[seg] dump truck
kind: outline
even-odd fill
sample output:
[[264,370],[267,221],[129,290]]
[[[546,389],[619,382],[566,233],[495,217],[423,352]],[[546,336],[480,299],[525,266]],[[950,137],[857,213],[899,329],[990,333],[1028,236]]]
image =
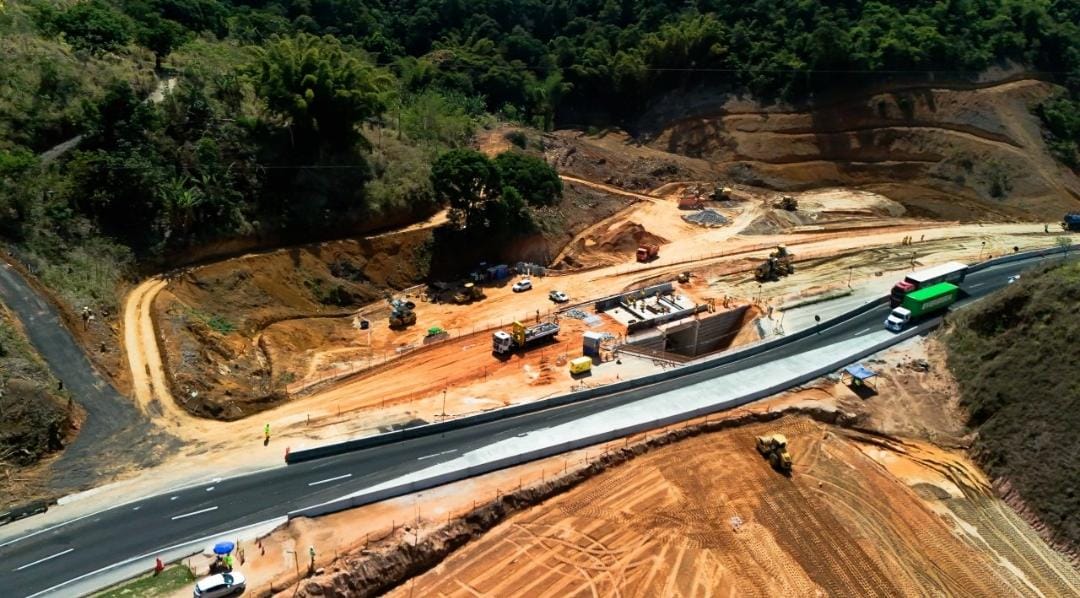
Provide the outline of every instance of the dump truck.
[[694,195],[690,195],[686,196],[680,197],[678,204],[678,209],[683,210],[701,210],[704,206],[703,200],[700,196]]
[[768,460],[771,466],[775,469],[782,472],[790,472],[793,460],[787,450],[787,442],[786,437],[782,434],[775,433],[764,436],[760,436],[756,438],[756,448],[759,453]]
[[929,287],[942,282],[948,282],[954,284],[958,284],[964,280],[969,269],[969,265],[954,261],[945,263],[940,265],[913,272],[894,285],[890,293],[890,301],[891,307],[896,307],[901,305],[906,295],[916,290]]
[[413,302],[391,297],[388,301],[391,307],[391,312],[389,318],[389,325],[391,329],[401,329],[416,323],[416,315],[414,311],[415,305]]
[[553,339],[558,333],[560,329],[558,324],[551,322],[544,322],[531,326],[527,326],[515,320],[510,333],[501,330],[493,333],[493,352],[497,355],[503,355],[508,354],[515,350],[520,350],[547,340]]
[[958,286],[947,282],[943,282],[908,293],[904,298],[902,304],[892,310],[884,323],[886,328],[895,332],[899,332],[909,323],[930,314],[942,311],[957,300],[960,290]]
[[767,259],[755,268],[755,277],[757,281],[762,282],[773,281],[777,280],[781,277],[794,273],[793,259],[794,255],[787,251],[786,246],[780,245],[776,250],[771,253]]
[[1063,230],[1068,231],[1080,231],[1080,212],[1076,213],[1066,213],[1061,224]]
[[655,244],[646,244],[638,247],[636,253],[636,258],[638,262],[647,262],[659,257],[659,245]]

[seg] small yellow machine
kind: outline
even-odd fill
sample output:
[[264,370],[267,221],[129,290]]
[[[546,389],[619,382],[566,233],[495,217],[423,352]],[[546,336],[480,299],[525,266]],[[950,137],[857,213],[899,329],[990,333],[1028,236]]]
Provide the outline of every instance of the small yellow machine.
[[764,436],[760,436],[756,438],[756,445],[757,451],[767,458],[774,469],[783,472],[788,472],[791,470],[792,462],[790,455],[787,450],[787,442],[786,437],[782,434],[776,433]]
[[593,361],[591,357],[586,356],[582,356],[574,359],[569,362],[569,370],[572,375],[582,374],[591,371]]

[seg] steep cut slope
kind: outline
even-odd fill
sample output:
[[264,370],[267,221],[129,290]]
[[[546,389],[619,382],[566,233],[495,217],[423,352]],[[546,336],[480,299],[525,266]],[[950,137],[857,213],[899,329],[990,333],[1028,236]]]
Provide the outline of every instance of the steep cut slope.
[[970,424],[979,430],[974,454],[992,476],[999,491],[1019,511],[1027,515],[1051,543],[1073,556],[1075,562],[1080,546],[1080,492],[1075,485],[1080,478],[1080,437],[1075,433],[1080,425],[1080,316],[1075,309],[1080,300],[1080,264],[1069,263],[1023,280],[960,317],[945,336],[949,365],[958,379],[963,403],[969,408]]
[[1026,79],[962,89],[939,86],[912,87],[860,96],[797,110],[762,106],[753,102],[726,98],[690,96],[667,103],[641,120],[642,140],[655,149],[711,162],[718,172],[737,181],[783,189],[803,189],[845,184],[877,191],[905,204],[911,214],[950,219],[972,220],[1024,218],[1042,220],[1059,218],[1062,212],[1080,206],[1080,178],[1052,159],[1043,140],[1039,120],[1030,111],[1056,90],[1047,82]]

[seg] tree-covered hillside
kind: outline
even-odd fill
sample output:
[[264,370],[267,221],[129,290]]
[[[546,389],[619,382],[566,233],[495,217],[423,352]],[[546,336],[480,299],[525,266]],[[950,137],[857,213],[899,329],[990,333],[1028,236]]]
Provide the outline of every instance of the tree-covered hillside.
[[[962,79],[1009,59],[1071,90],[1040,110],[1055,153],[1075,166],[1080,112],[1080,3],[1061,0],[971,0],[891,2],[580,0],[7,0],[0,16],[0,234],[49,264],[75,266],[106,256],[100,280],[108,280],[130,260],[182,254],[200,246],[234,238],[263,238],[268,243],[303,240],[388,226],[430,213],[447,200],[431,186],[431,167],[444,152],[467,144],[475,127],[494,117],[548,130],[558,122],[584,126],[626,123],[663,95],[704,85],[768,99],[802,100],[826,89],[859,87],[883,78],[937,76]],[[79,134],[67,151],[46,150]],[[60,271],[45,276],[66,281]]]

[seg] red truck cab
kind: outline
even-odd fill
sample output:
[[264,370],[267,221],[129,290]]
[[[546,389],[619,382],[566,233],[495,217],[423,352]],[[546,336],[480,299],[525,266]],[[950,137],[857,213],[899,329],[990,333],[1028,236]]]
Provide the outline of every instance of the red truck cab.
[[638,262],[647,262],[658,257],[659,245],[654,244],[645,245],[639,246],[636,253],[636,258]]
[[890,302],[892,307],[898,306],[902,303],[905,296],[910,292],[916,289],[916,285],[906,280],[902,280],[894,285],[890,294]]

